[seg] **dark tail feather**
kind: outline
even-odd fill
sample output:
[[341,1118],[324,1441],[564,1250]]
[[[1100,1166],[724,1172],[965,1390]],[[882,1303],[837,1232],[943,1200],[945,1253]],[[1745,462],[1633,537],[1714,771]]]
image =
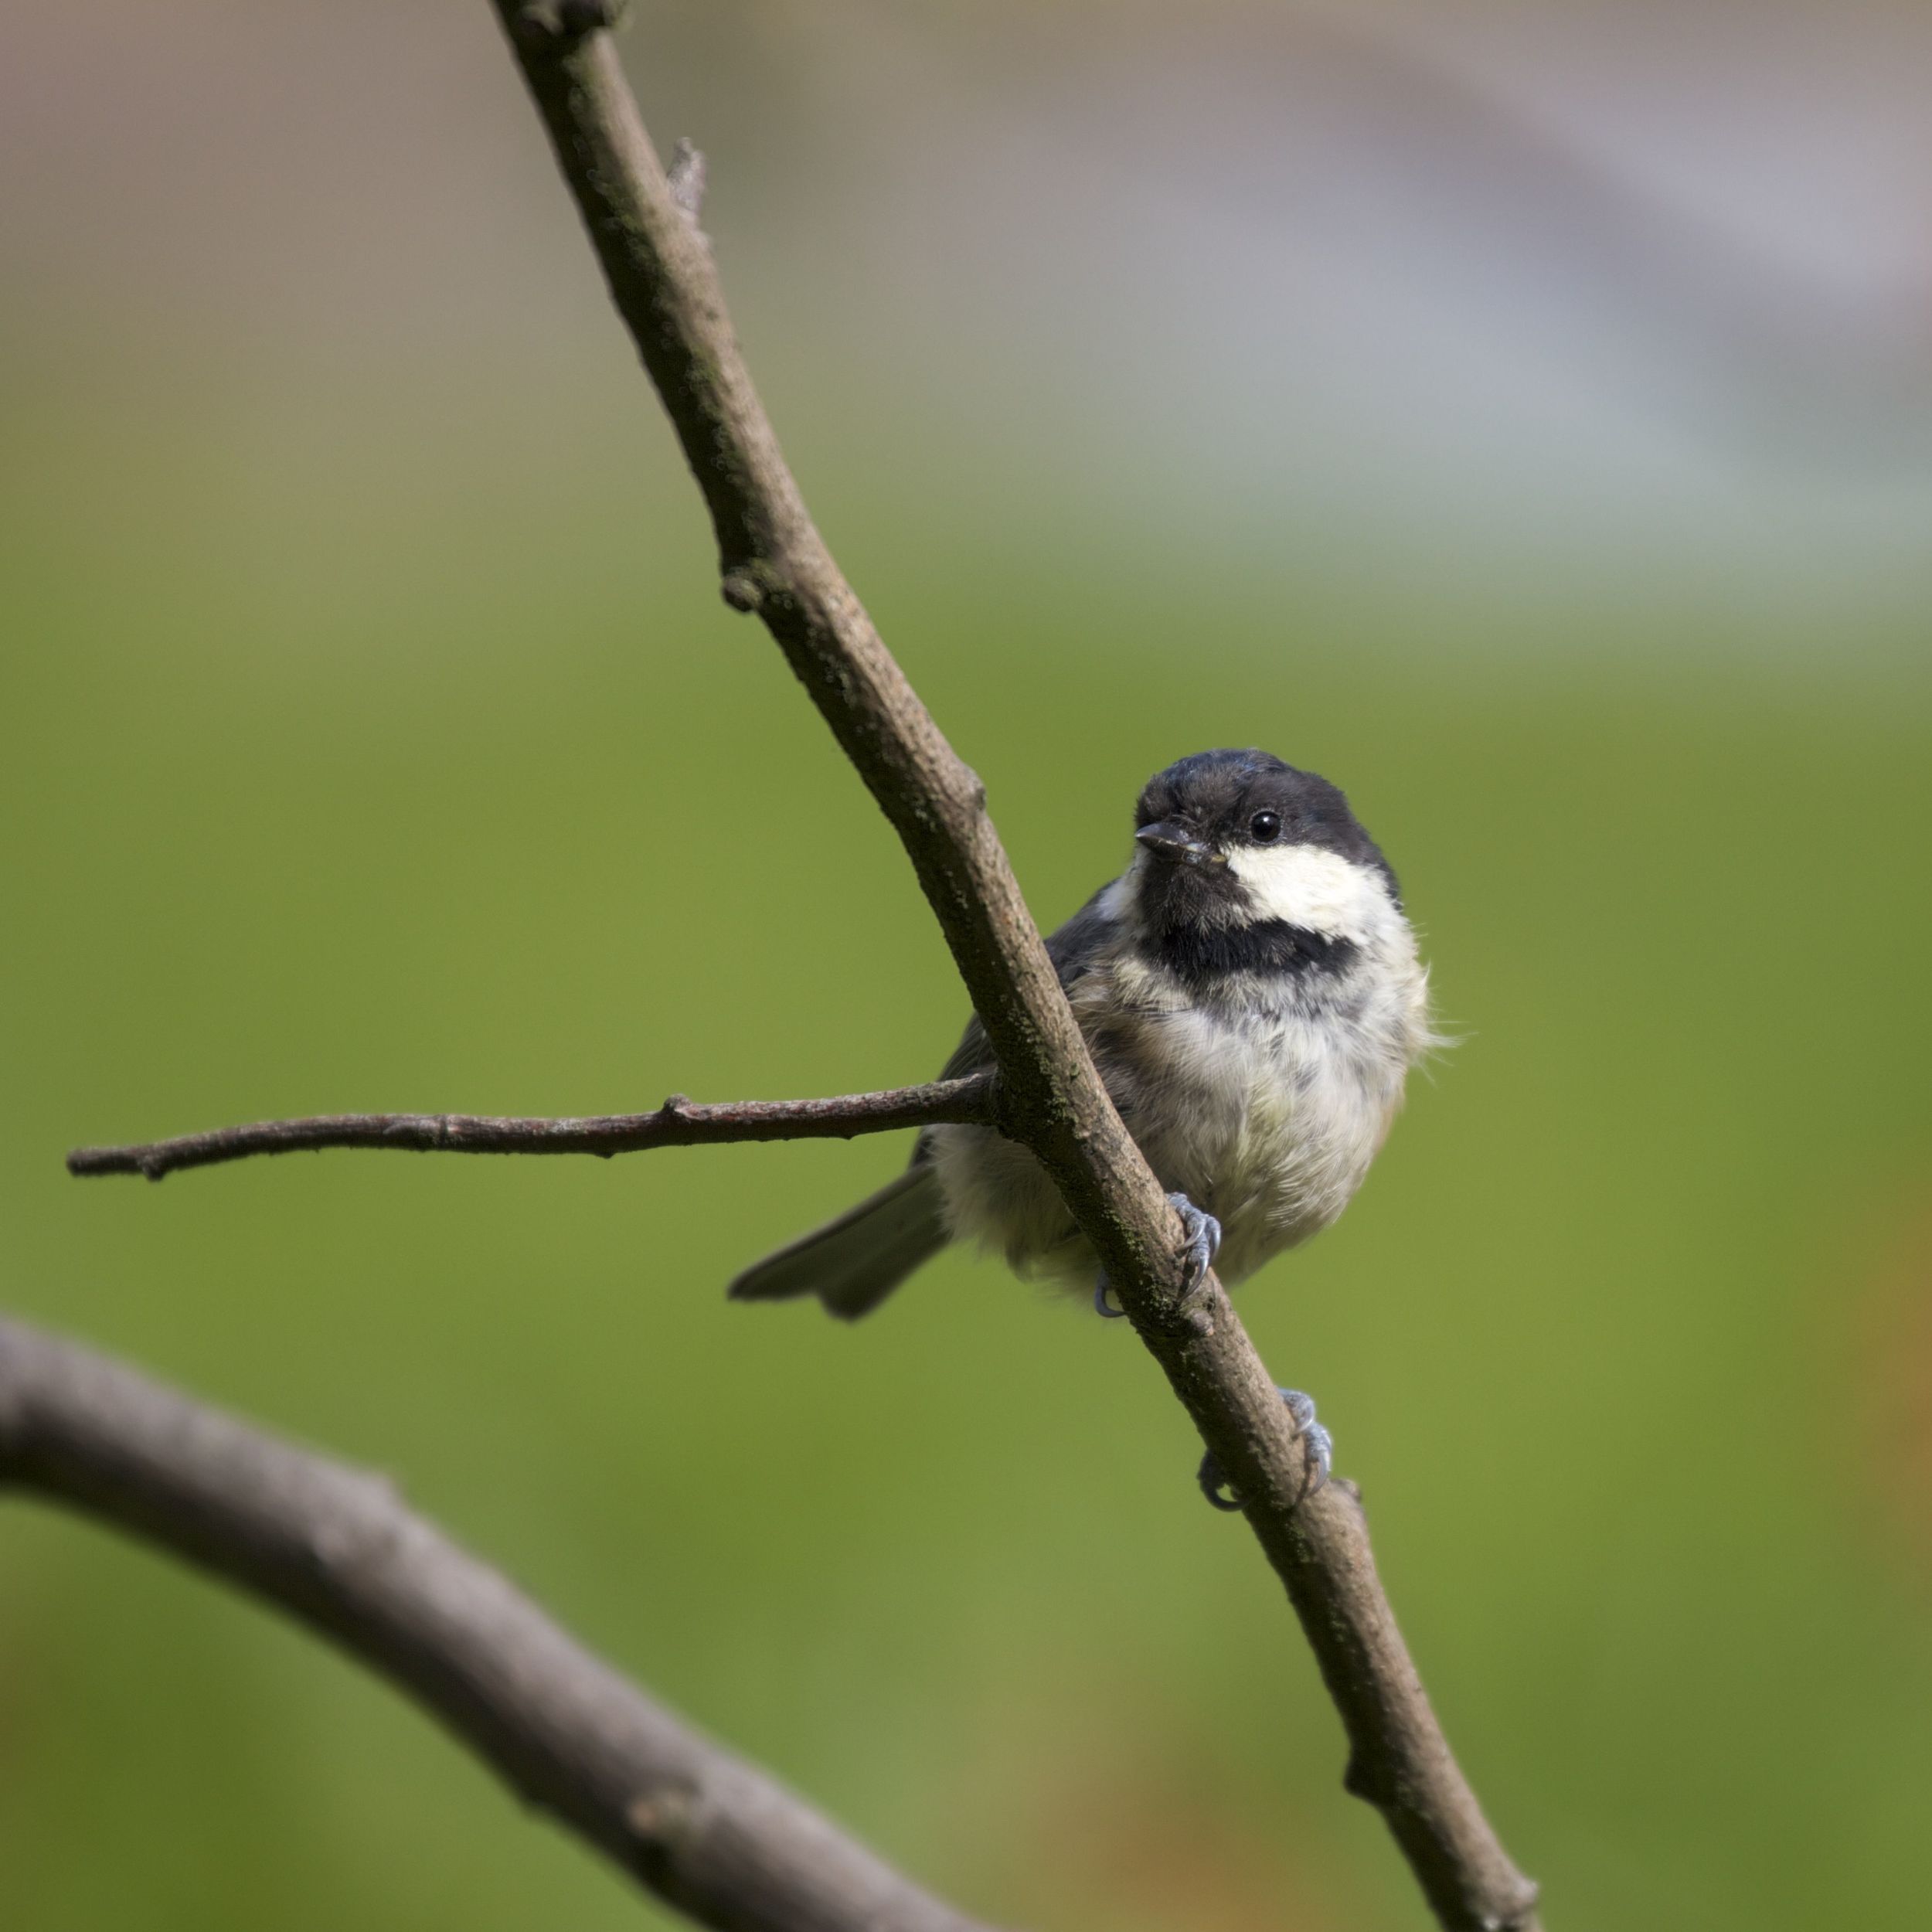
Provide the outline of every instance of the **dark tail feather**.
[[947,1245],[937,1176],[930,1165],[915,1167],[832,1221],[782,1247],[735,1278],[728,1291],[734,1299],[786,1299],[816,1293],[829,1313],[853,1321],[876,1308],[900,1283]]

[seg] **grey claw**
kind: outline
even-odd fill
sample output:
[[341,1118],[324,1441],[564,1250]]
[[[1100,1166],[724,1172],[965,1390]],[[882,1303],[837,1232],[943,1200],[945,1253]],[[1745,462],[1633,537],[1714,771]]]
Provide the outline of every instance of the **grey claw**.
[[1217,1255],[1222,1239],[1222,1226],[1216,1217],[1196,1206],[1184,1192],[1171,1192],[1165,1197],[1182,1222],[1186,1244],[1187,1280],[1182,1292],[1184,1299],[1197,1291]]
[[1213,1508],[1227,1513],[1238,1513],[1243,1507],[1240,1497],[1227,1485],[1226,1479],[1216,1457],[1211,1450],[1204,1454],[1197,1472],[1197,1481],[1206,1499]]
[[[1186,1281],[1182,1294],[1183,1301],[1197,1291],[1217,1254],[1222,1237],[1221,1225],[1215,1217],[1196,1206],[1185,1194],[1175,1192],[1165,1196],[1182,1220],[1186,1247]],[[1124,1319],[1126,1311],[1111,1301],[1111,1285],[1104,1270],[1097,1279],[1093,1300],[1096,1312],[1106,1319]]]
[[[1333,1441],[1329,1431],[1317,1420],[1315,1405],[1311,1397],[1300,1390],[1281,1389],[1278,1391],[1300,1435],[1306,1439],[1315,1471],[1298,1502],[1318,1492],[1329,1481],[1333,1461]],[[1203,1456],[1196,1478],[1206,1500],[1216,1509],[1231,1513],[1241,1510],[1243,1501],[1229,1484],[1216,1458],[1211,1451]]]
[[1332,1470],[1333,1442],[1330,1432],[1316,1420],[1316,1407],[1313,1399],[1303,1391],[1284,1389],[1280,1392],[1300,1434],[1306,1437],[1318,1470],[1308,1493],[1312,1493],[1326,1485]]
[[1323,1424],[1311,1422],[1301,1432],[1307,1440],[1315,1466],[1315,1473],[1305,1494],[1314,1494],[1326,1485],[1332,1474],[1333,1459],[1333,1440],[1331,1433]]

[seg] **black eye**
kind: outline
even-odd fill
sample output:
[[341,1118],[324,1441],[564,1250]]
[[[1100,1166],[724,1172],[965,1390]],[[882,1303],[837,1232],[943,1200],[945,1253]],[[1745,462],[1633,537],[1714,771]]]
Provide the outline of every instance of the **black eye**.
[[1271,811],[1264,811],[1256,814],[1250,821],[1249,829],[1252,837],[1258,842],[1272,842],[1279,838],[1282,828],[1280,815]]

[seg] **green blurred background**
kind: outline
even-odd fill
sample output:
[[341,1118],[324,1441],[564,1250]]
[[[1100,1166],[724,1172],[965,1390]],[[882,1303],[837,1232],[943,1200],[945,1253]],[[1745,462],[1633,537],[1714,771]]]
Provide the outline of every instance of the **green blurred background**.
[[[1921,217],[1898,182],[1923,160],[1924,23],[1886,8],[1420,8],[772,5],[643,7],[626,46],[655,130],[711,151],[708,217],[753,360],[827,535],[992,804],[1036,913],[1056,922],[1123,861],[1131,798],[1149,770],[1204,744],[1258,742],[1342,781],[1402,872],[1459,1046],[1434,1070],[1343,1224],[1247,1290],[1243,1312],[1277,1373],[1318,1393],[1451,1739],[1562,1928],[1920,1927],[1932,1785],[1932,1189],[1927,488]],[[19,12],[0,27],[0,566],[3,571],[0,1300],[301,1438],[376,1465],[622,1666],[977,1913],[1043,1929],[1419,1928],[1424,1914],[1377,1819],[1339,1792],[1342,1738],[1277,1586],[1242,1529],[1199,1505],[1187,1424],[1131,1337],[955,1257],[862,1328],[721,1298],[730,1272],[894,1169],[898,1141],[678,1152],[600,1165],[326,1155],[136,1185],[67,1180],[64,1148],[277,1114],[374,1107],[563,1113],[893,1084],[930,1073],[963,1018],[957,983],[895,844],[761,631],[719,604],[697,501],[621,338],[484,9],[304,5]],[[22,1929],[616,1927],[669,1922],[501,1790],[410,1706],[278,1619],[150,1552],[22,1499],[0,1509],[0,1873]]]

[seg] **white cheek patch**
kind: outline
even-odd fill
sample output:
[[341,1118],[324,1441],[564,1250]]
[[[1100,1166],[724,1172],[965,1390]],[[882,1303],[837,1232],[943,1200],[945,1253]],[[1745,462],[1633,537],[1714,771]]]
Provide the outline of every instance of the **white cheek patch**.
[[1238,846],[1228,852],[1228,866],[1247,889],[1257,918],[1274,918],[1329,937],[1362,940],[1388,923],[1394,908],[1378,876],[1324,849],[1297,844],[1277,846]]

